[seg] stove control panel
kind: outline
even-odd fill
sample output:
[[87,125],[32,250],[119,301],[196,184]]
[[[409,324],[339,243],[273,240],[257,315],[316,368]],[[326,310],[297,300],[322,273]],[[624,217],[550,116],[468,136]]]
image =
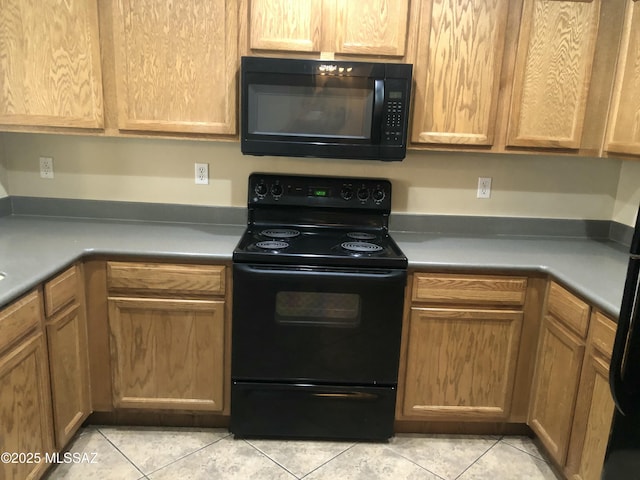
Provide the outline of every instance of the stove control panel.
[[344,208],[374,210],[381,212],[389,212],[391,207],[391,183],[387,180],[383,179],[290,175],[267,174],[255,173],[249,177],[248,200],[249,206],[265,205],[298,206],[307,206],[329,208]]

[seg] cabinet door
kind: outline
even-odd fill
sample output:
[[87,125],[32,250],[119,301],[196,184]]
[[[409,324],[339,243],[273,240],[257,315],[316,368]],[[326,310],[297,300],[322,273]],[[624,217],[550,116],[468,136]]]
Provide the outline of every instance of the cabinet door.
[[507,144],[513,146],[579,148],[581,140],[599,23],[601,0],[525,0],[522,18],[511,106]]
[[220,301],[125,298],[110,297],[108,301],[114,401],[115,408],[135,408],[219,411],[223,410],[224,336],[224,302]]
[[571,432],[571,428],[584,351],[584,342],[563,326],[552,315],[546,315],[543,321],[538,349],[529,414],[529,424],[545,446],[548,452],[560,465],[564,465]]
[[412,141],[418,143],[463,144],[474,145],[492,145],[493,141],[508,8],[508,0],[478,0],[466,2],[453,2],[442,0],[423,2],[421,16],[419,20],[419,34],[414,74],[415,80],[415,93]]
[[405,53],[409,0],[369,0],[365,2],[355,2],[351,0],[338,0],[336,12],[335,52],[351,54],[400,56],[404,56]]
[[[38,453],[43,456],[53,451],[53,436],[46,346],[43,334],[39,333],[26,340],[19,346],[0,358],[0,452],[21,453]],[[9,463],[0,462],[0,478],[8,480],[20,480],[40,478],[49,465],[43,461],[36,463],[21,461]]]
[[194,2],[175,2],[167,0],[114,1],[114,49],[116,73],[116,86],[118,101],[118,125],[121,130],[218,134],[234,134],[236,130],[236,75],[238,63],[237,52],[237,2],[230,0],[205,0]]
[[0,94],[0,125],[43,126],[103,128],[103,110],[102,81],[98,29],[97,1],[93,0],[52,0],[45,2],[26,2],[22,0],[0,0]]
[[63,311],[47,323],[47,332],[51,378],[56,446],[61,451],[91,412],[87,333],[86,328],[86,321],[78,303]]
[[523,316],[521,312],[498,310],[471,310],[420,308],[411,308],[403,414],[417,418],[437,420],[472,420],[476,419],[497,420],[506,418],[509,414]]
[[618,65],[617,75],[610,119],[608,140],[605,150],[612,152],[640,155],[640,3],[636,0],[627,0],[626,20]]
[[609,364],[615,336],[616,324],[598,312],[593,319],[581,376],[573,424],[570,447],[567,459],[566,472],[568,477],[572,480],[600,480],[610,431],[613,413],[615,408],[609,385]]
[[250,27],[250,48],[257,50],[273,50],[311,52],[319,52],[321,48],[321,42],[323,15],[323,0],[250,0],[249,5]]

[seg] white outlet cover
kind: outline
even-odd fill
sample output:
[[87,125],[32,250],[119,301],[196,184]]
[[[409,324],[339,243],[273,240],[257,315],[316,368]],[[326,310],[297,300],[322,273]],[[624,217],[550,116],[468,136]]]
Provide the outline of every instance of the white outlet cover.
[[205,185],[209,184],[209,165],[205,163],[195,163],[195,184],[200,184]]
[[41,156],[39,159],[40,173],[40,177],[46,179],[54,179],[53,161],[53,157],[49,157]]

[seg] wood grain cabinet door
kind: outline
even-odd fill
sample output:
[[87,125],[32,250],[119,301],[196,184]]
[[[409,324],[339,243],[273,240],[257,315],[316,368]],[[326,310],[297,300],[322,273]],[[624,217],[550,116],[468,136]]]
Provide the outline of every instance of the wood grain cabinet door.
[[565,471],[568,479],[575,480],[600,480],[615,406],[612,397],[609,384],[609,366],[615,337],[616,323],[598,312],[593,316],[581,375],[570,443]]
[[636,0],[627,0],[626,20],[621,47],[608,131],[608,138],[605,150],[618,153],[640,155],[640,2]]
[[26,2],[22,0],[0,0],[0,100],[0,125],[73,127],[94,129],[103,127],[103,100],[97,5],[96,0],[51,0],[44,2]]
[[61,451],[91,412],[88,350],[86,324],[85,316],[80,310],[80,305],[76,303],[47,322],[47,333],[49,352],[56,447]]
[[222,411],[224,387],[224,301],[129,298],[110,297],[108,301],[114,406],[120,408],[183,410]]
[[168,0],[119,0],[113,2],[115,67],[118,108],[118,128],[122,130],[208,134],[236,134],[237,83],[236,79],[239,60],[237,53],[237,6],[235,0],[172,1]]
[[403,415],[410,417],[433,420],[480,420],[495,421],[509,417],[523,315],[521,311],[495,310],[420,308],[413,307],[411,311],[408,345]]
[[477,0],[465,2],[452,2],[445,0],[435,0],[431,2],[423,2],[419,22],[418,42],[414,72],[415,84],[412,143],[484,145],[493,145],[508,8],[508,0]]
[[406,47],[409,0],[368,0],[364,2],[355,2],[351,0],[338,0],[336,10],[335,46],[333,50],[337,53],[371,55],[404,56]]
[[546,315],[542,324],[537,356],[528,421],[529,425],[538,436],[547,449],[548,453],[562,466],[565,462],[571,430],[579,380],[585,348],[584,341],[565,327],[551,315]]
[[581,141],[599,26],[601,0],[525,0],[522,17],[509,121],[507,146],[518,146],[578,149]]
[[249,20],[249,48],[256,51],[329,52],[341,54],[404,56],[406,48],[408,21],[409,0],[369,0],[365,2],[349,0],[247,0]]
[[[0,357],[0,452],[12,452],[25,454],[38,453],[42,456],[53,451],[53,435],[46,345],[43,333],[37,333],[6,354]],[[22,461],[10,462],[0,462],[0,477],[4,480],[28,480],[40,478],[49,465],[43,461],[37,462],[35,458],[29,459],[25,457]]]
[[319,52],[321,48],[321,43],[323,19],[323,0],[249,0],[249,47],[253,50],[272,50],[310,52]]

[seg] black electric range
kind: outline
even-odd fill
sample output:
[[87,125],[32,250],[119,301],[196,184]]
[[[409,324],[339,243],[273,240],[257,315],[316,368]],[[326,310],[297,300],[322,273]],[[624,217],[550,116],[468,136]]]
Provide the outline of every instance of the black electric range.
[[388,180],[261,174],[252,174],[249,179],[248,226],[233,253],[233,299],[231,415],[230,429],[236,437],[319,438],[386,440],[393,434],[404,295],[407,275],[407,259],[388,233],[388,222],[391,206],[391,184]]

